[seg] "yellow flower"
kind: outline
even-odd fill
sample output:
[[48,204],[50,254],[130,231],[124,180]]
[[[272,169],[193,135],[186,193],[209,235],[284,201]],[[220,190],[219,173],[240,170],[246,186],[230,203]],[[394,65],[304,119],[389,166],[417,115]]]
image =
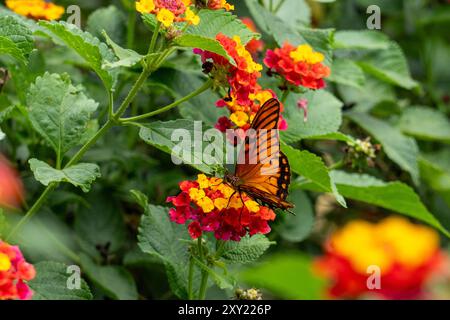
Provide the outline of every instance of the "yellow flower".
[[190,0],[182,0],[183,4],[187,7],[191,5],[192,3],[192,1]]
[[224,198],[216,198],[214,201],[214,205],[217,209],[221,210],[226,208],[228,204],[229,200]]
[[193,12],[190,8],[186,8],[185,15],[185,20],[190,23],[194,25],[198,25],[200,21],[200,17]]
[[65,8],[43,0],[6,0],[6,4],[8,8],[12,10],[16,13],[20,15],[32,18],[38,20],[38,19],[53,20],[59,19],[65,12]]
[[248,73],[252,73],[261,71],[263,68],[261,64],[256,63],[251,55],[242,43],[242,42],[239,36],[234,36],[233,39],[236,43],[236,50],[238,55],[246,60],[247,66],[246,70]]
[[136,3],[136,10],[141,13],[151,13],[154,9],[155,11],[155,5],[153,0],[141,0],[137,2]]
[[298,46],[295,50],[290,53],[290,57],[295,61],[293,62],[305,62],[309,64],[314,64],[322,62],[324,60],[324,56],[322,53],[316,52],[313,51],[312,47],[306,44],[305,44]]
[[235,191],[235,190],[226,184],[223,184],[223,183],[219,185],[217,189],[223,194],[224,198],[228,200]]
[[273,98],[273,94],[268,90],[259,90],[255,93],[251,93],[249,96],[249,99],[254,100],[258,100],[261,105],[263,104],[272,98]]
[[230,120],[234,123],[239,127],[241,127],[248,123],[249,119],[249,117],[246,112],[241,111],[237,111],[230,115]]
[[175,17],[174,13],[167,9],[163,8],[158,12],[157,16],[157,20],[162,23],[165,27],[170,27],[172,24],[175,18]]
[[221,4],[222,8],[223,8],[228,11],[234,10],[235,9],[234,5],[232,5],[226,2],[228,1],[224,0],[221,0]]
[[8,271],[11,267],[11,262],[9,258],[6,254],[0,253],[0,272],[3,271]]
[[215,206],[213,201],[210,198],[205,196],[199,200],[198,199],[197,205],[202,208],[202,209],[204,213],[208,213],[214,210]]
[[260,208],[259,209],[259,204],[255,201],[251,200],[247,200],[246,202],[245,200],[245,205],[250,212],[258,212]]
[[205,192],[201,189],[196,188],[193,188],[189,189],[189,196],[192,200],[196,202],[205,197],[206,196]]
[[199,188],[202,189],[209,188],[210,184],[210,182],[207,176],[203,174],[199,174],[198,177],[197,181],[199,184]]

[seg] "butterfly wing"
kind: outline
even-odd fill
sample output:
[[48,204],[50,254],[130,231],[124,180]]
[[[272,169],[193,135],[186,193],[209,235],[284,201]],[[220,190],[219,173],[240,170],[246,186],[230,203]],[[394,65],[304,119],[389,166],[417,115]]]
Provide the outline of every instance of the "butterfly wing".
[[290,166],[287,158],[280,150],[278,128],[278,124],[281,108],[279,101],[275,99],[270,99],[260,108],[253,121],[251,127],[254,131],[247,136],[236,166],[235,174],[240,180],[239,190],[245,192],[250,196],[272,207],[276,207],[285,209],[293,207],[286,199],[290,182]]

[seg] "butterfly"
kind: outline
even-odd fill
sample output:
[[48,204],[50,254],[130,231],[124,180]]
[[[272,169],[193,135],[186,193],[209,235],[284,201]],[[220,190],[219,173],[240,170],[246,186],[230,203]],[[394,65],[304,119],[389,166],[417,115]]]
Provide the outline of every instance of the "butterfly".
[[269,99],[257,112],[251,124],[250,128],[254,134],[250,134],[246,136],[244,145],[240,152],[239,157],[240,160],[236,165],[234,174],[227,173],[224,179],[234,190],[240,194],[244,193],[260,203],[273,209],[278,208],[285,210],[295,207],[290,202],[286,201],[291,175],[288,158],[280,151],[278,131],[278,124],[280,116],[281,108],[280,102],[276,99]]

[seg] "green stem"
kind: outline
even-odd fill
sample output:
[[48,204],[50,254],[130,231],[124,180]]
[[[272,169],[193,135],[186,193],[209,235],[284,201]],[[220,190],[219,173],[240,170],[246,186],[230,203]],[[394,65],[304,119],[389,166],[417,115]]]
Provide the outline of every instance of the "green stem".
[[283,103],[283,105],[286,101],[290,93],[290,90],[288,89],[284,91],[281,99],[281,103]]
[[210,79],[204,83],[201,87],[182,98],[166,106],[154,111],[148,113],[133,117],[126,118],[124,119],[120,119],[120,122],[124,123],[127,122],[132,122],[141,120],[158,115],[159,114],[166,112],[176,107],[184,102],[189,100],[194,97],[204,92],[210,88],[212,87],[213,81]]
[[220,258],[222,256],[225,246],[225,241],[219,240],[217,242],[215,258],[216,260]]
[[269,10],[272,12],[274,12],[274,5],[273,0],[270,0],[269,5]]
[[[207,287],[209,273],[207,271],[202,269],[201,272],[201,281],[200,286],[198,299],[201,300],[205,300]],[[198,239],[198,246],[199,256],[202,262],[204,260],[206,265],[206,260],[204,256],[202,240],[202,236],[201,235]]]
[[330,171],[335,170],[342,168],[345,164],[346,163],[342,160],[339,161],[328,167],[329,172]]
[[134,46],[135,31],[136,21],[136,11],[134,10],[130,10],[128,17],[127,36],[127,48],[132,49]]
[[151,42],[149,47],[149,51],[147,52],[151,53],[155,51],[154,50],[159,33],[161,25],[161,22],[158,22],[156,26],[155,30],[152,36]]
[[275,8],[273,12],[276,13],[277,13],[282,6],[284,4],[285,0],[280,0]]
[[194,259],[191,257],[189,261],[189,265],[188,284],[188,300],[192,300],[193,298],[193,284],[194,266]]

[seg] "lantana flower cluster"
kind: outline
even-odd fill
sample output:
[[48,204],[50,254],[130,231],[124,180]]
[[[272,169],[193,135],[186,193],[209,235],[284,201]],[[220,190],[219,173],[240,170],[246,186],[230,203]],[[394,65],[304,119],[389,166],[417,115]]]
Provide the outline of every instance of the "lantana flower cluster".
[[267,67],[273,72],[278,74],[284,78],[287,82],[289,84],[296,86],[302,86],[311,89],[321,89],[325,87],[325,83],[324,79],[330,75],[330,68],[322,63],[324,59],[324,55],[322,53],[316,52],[307,44],[303,44],[296,47],[286,42],[281,48],[277,48],[274,50],[267,50],[264,62]]
[[[375,295],[387,299],[409,299],[424,298],[424,287],[427,281],[440,272],[446,259],[445,255],[440,251],[438,234],[433,230],[425,226],[414,224],[403,218],[395,217],[389,217],[378,223],[374,223],[358,220],[349,223],[332,235],[326,245],[326,255],[317,260],[316,265],[320,272],[331,279],[333,283],[328,293],[333,298],[357,298],[366,295]],[[367,280],[370,275],[368,269],[371,265],[378,267],[381,273],[381,289],[368,289]]]
[[65,11],[65,8],[57,5],[51,2],[43,0],[6,0],[5,3],[7,7],[13,11],[18,14],[32,19],[39,20],[57,20],[61,18]]
[[189,221],[188,231],[193,239],[200,237],[203,232],[213,232],[217,239],[238,241],[247,234],[251,235],[260,234],[267,234],[271,229],[268,222],[274,220],[276,216],[273,210],[267,207],[260,205],[245,194],[240,194],[236,192],[220,178],[208,177],[203,174],[199,174],[197,180],[193,181],[184,181],[179,184],[181,192],[176,196],[167,197],[167,202],[173,203],[174,208],[170,209],[169,214],[172,221],[180,224],[184,224]]
[[[250,53],[253,57],[255,59],[258,55],[260,53],[264,51],[264,42],[260,39],[252,39],[246,44],[246,48]],[[255,33],[259,33],[258,29],[257,29],[255,24],[252,19],[248,17],[245,17],[240,20],[247,26],[249,30]]]
[[11,165],[5,157],[0,154],[0,207],[11,208],[19,207],[23,201],[24,194],[24,190],[23,185],[18,173]]
[[187,22],[195,25],[199,24],[200,20],[199,16],[195,14],[194,10],[192,8],[192,0],[140,0],[136,2],[136,10],[141,13],[147,13],[156,15],[157,20],[162,23],[163,27],[169,27],[175,22]]
[[33,293],[26,282],[31,280],[35,277],[36,273],[34,266],[26,262],[20,250],[17,246],[13,246],[0,240],[0,300],[26,300],[31,299]]
[[[216,40],[221,44],[230,57],[234,59],[235,65],[231,64],[226,58],[211,52],[198,49],[193,50],[195,53],[200,55],[202,60],[205,71],[211,74],[218,86],[223,86],[229,88],[228,96],[220,100],[215,104],[219,107],[227,107],[231,114],[229,118],[225,117],[219,119],[216,128],[222,131],[233,128],[233,129],[240,128],[246,130],[249,128],[253,119],[261,105],[271,98],[276,98],[276,94],[270,90],[264,90],[258,83],[258,79],[261,77],[262,65],[255,62],[251,54],[242,42],[239,36],[235,36],[230,38],[221,33],[216,36]],[[284,130],[288,127],[285,121],[281,118],[279,130]]]

